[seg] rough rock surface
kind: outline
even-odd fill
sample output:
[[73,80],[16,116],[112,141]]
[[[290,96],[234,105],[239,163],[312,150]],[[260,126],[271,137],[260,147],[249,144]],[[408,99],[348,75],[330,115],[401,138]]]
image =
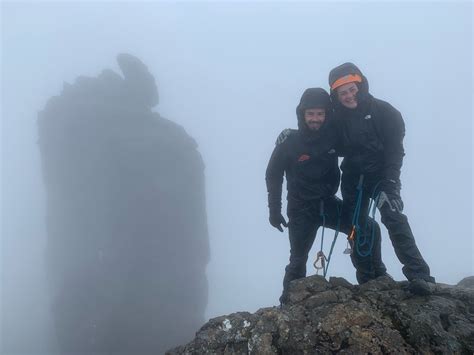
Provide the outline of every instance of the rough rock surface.
[[470,276],[465,278],[458,283],[457,286],[467,288],[474,289],[474,276]]
[[417,296],[408,292],[408,282],[396,282],[386,276],[359,286],[354,286],[342,278],[331,278],[328,283],[322,276],[312,276],[292,282],[290,292],[290,303],[282,307],[263,308],[254,313],[240,312],[212,319],[198,331],[194,340],[188,344],[168,351],[167,355],[186,354],[314,354],[318,353],[377,354],[412,354],[416,353],[459,354],[472,354],[474,350],[474,290],[461,287],[437,284],[431,296]]

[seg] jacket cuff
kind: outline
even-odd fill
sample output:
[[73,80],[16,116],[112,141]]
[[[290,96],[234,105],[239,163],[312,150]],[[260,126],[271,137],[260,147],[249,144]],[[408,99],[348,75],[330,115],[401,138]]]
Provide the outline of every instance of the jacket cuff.
[[398,183],[400,180],[400,171],[398,170],[393,169],[389,169],[387,170],[386,170],[384,175],[385,179],[389,180],[395,183]]
[[282,209],[281,203],[282,202],[278,203],[272,202],[274,203],[269,203],[268,207],[269,207],[270,214],[279,213],[281,213],[281,207]]

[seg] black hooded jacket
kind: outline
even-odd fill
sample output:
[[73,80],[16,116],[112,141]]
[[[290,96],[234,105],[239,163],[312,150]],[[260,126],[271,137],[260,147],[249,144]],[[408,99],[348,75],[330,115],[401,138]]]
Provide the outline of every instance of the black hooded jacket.
[[405,133],[404,121],[399,111],[386,102],[375,98],[369,93],[369,87],[367,79],[353,63],[345,63],[332,70],[329,76],[329,83],[330,87],[337,79],[349,74],[357,74],[361,76],[362,82],[357,84],[359,90],[357,94],[358,106],[354,109],[347,108],[338,102],[336,90],[331,90],[331,97],[334,105],[335,123],[338,127],[339,137],[338,153],[344,157],[341,167],[344,173],[360,175],[361,174],[372,174],[381,178],[399,182],[400,174],[404,155],[403,140]]
[[[288,135],[283,142],[278,141],[271,156],[266,172],[266,182],[268,193],[268,201],[270,210],[281,211],[281,200],[283,177],[286,172],[288,196],[288,206],[289,210],[300,202],[333,196],[338,190],[340,179],[340,173],[338,165],[338,159],[335,148],[336,138],[335,128],[332,121],[330,98],[325,89],[313,88],[305,91],[296,110],[298,122],[298,129]],[[326,119],[318,131],[309,130],[304,120],[305,108],[326,108]]]

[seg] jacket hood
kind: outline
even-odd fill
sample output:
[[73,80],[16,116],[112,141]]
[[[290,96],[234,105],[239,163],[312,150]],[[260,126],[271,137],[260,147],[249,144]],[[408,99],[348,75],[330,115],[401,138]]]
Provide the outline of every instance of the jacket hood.
[[[332,69],[329,74],[329,85],[330,87],[339,79],[347,75],[353,74],[358,75],[362,78],[362,82],[355,82],[359,90],[356,96],[357,96],[358,103],[364,103],[370,97],[369,92],[369,86],[367,78],[363,74],[359,68],[355,64],[347,62]],[[331,98],[336,108],[340,108],[342,106],[337,98],[336,90],[331,89]]]
[[305,122],[304,117],[304,113],[306,109],[319,108],[324,108],[326,111],[326,119],[321,128],[325,125],[330,118],[332,109],[331,100],[329,95],[324,89],[320,88],[307,88],[301,97],[300,102],[296,108],[296,112],[298,123],[298,130],[305,132],[311,132],[308,128]]

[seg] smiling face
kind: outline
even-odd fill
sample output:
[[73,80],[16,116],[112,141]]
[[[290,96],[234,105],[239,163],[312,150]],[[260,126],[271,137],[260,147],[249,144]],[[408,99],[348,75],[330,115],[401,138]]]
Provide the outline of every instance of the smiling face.
[[326,113],[325,109],[321,108],[314,108],[310,109],[306,109],[304,115],[304,119],[306,124],[309,129],[315,131],[319,130],[322,125],[324,122],[326,117]]
[[356,95],[359,90],[358,89],[357,85],[353,82],[342,85],[336,89],[339,102],[344,106],[351,109],[355,109],[356,108],[358,104]]

